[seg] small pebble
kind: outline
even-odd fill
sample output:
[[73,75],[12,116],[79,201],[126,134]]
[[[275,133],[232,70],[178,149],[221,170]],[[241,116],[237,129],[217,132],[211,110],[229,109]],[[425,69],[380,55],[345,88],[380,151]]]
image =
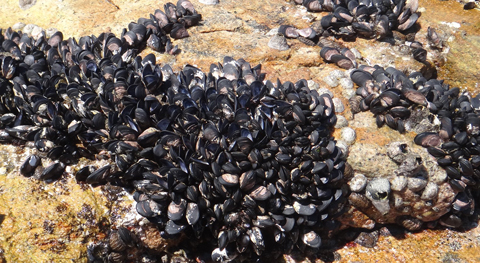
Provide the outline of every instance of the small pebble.
[[12,30],[16,31],[21,30],[25,27],[25,24],[21,22],[18,22],[12,26]]
[[341,129],[341,139],[342,139],[349,145],[353,144],[356,138],[356,135],[355,130],[349,127],[345,127]]
[[327,85],[331,87],[335,87],[338,86],[339,82],[337,78],[336,78],[331,75],[328,75],[323,79]]
[[367,182],[367,179],[365,175],[361,174],[357,174],[349,181],[350,190],[354,192],[360,192],[364,190],[366,186]]
[[219,3],[219,0],[199,0],[200,3],[208,5],[215,5]]
[[337,121],[334,127],[337,129],[338,129],[348,126],[348,121],[345,117],[341,115],[337,115]]
[[268,43],[268,47],[272,48],[277,50],[284,51],[289,49],[289,45],[288,45],[285,37],[280,35],[276,35],[272,37]]
[[343,89],[353,89],[354,85],[353,81],[349,78],[341,78],[339,81],[339,83]]
[[326,88],[322,88],[318,89],[318,91],[319,95],[326,94],[330,95],[330,97],[334,97],[333,93],[328,89]]
[[345,109],[344,105],[341,100],[342,99],[337,98],[333,98],[333,102],[335,107],[335,111],[336,113],[340,113],[344,111]]

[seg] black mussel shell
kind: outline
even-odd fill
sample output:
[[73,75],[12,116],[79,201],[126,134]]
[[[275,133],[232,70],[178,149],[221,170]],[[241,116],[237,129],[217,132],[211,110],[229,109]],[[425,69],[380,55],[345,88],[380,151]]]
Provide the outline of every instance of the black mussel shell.
[[35,155],[30,155],[21,166],[20,169],[20,173],[25,176],[28,177],[32,176],[39,165],[41,165],[41,160],[39,156]]

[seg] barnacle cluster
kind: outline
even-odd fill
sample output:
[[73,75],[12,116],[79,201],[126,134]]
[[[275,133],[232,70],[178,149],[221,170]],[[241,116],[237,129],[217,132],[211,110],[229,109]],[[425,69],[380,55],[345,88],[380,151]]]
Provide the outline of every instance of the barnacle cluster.
[[[479,96],[473,96],[468,92],[463,92],[458,88],[453,88],[438,79],[427,79],[419,72],[413,72],[408,76],[392,67],[385,69],[379,66],[362,66],[352,71],[350,77],[358,86],[355,96],[350,99],[352,112],[369,111],[373,113],[379,128],[385,125],[401,133],[408,131],[420,131],[414,140],[415,144],[425,147],[429,154],[434,157],[441,168],[427,169],[418,155],[410,153],[405,144],[399,143],[390,146],[389,155],[400,166],[395,175],[383,184],[388,191],[383,191],[383,205],[376,208],[384,207],[386,213],[390,210],[399,212],[403,216],[415,214],[416,223],[411,229],[417,229],[425,222],[437,220],[440,224],[450,227],[461,227],[463,218],[471,217],[475,208],[475,194],[478,190],[478,182],[480,178],[480,149],[477,142],[480,129],[480,103]],[[429,202],[429,214],[423,209],[413,209],[405,209],[405,203],[412,204],[417,202],[405,202],[404,196]],[[354,196],[356,203],[361,204],[360,199],[370,196],[379,191],[368,189],[367,182],[355,177],[355,181],[362,182],[363,187],[355,184],[360,193],[367,186],[364,197]],[[379,182],[371,181],[368,185],[377,185]],[[431,119],[423,124],[419,120],[423,121]]]

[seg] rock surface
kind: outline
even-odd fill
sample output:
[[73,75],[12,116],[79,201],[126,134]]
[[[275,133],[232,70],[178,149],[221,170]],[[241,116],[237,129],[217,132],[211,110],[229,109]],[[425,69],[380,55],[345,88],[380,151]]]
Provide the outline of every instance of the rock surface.
[[[157,54],[157,63],[170,63],[176,71],[188,63],[207,71],[211,63],[221,62],[224,56],[243,57],[253,65],[260,63],[269,80],[295,81],[301,78],[312,80],[322,88],[329,88],[346,107],[342,114],[355,131],[356,141],[349,148],[349,161],[356,173],[361,173],[370,178],[387,178],[399,168],[387,155],[388,145],[402,140],[415,152],[421,155],[425,150],[412,144],[414,132],[401,135],[387,128],[377,129],[371,113],[363,113],[352,117],[345,94],[349,88],[328,86],[326,78],[339,68],[332,64],[325,64],[319,55],[320,47],[311,47],[293,39],[287,39],[290,49],[282,51],[269,48],[268,43],[273,35],[269,32],[283,24],[290,24],[303,29],[322,17],[325,13],[308,13],[305,8],[282,0],[256,1],[242,1],[225,0],[216,5],[206,5],[199,1],[191,0],[203,19],[200,26],[189,29],[190,38],[173,41],[182,51],[176,56]],[[19,176],[18,167],[31,150],[28,146],[0,145],[0,262],[86,262],[87,244],[103,240],[112,227],[126,226],[136,233],[145,247],[161,251],[171,245],[159,237],[157,232],[136,214],[132,198],[124,190],[106,186],[94,188],[77,184],[73,176],[75,170],[85,165],[84,161],[68,170],[63,179],[50,184]],[[42,1],[20,1],[23,5],[13,1],[3,5],[0,28],[7,28],[21,21],[26,27],[22,30],[35,29],[29,24],[35,24],[45,29],[53,27],[63,32],[65,37],[76,37],[110,31],[117,34],[131,22],[163,8],[165,1],[143,0],[95,0],[86,2],[70,0],[46,0]],[[306,261],[334,261],[357,262],[386,261],[409,262],[425,258],[445,262],[475,262],[480,260],[480,229],[475,225],[464,226],[465,232],[447,230],[425,230],[419,233],[389,234],[383,231],[373,248],[361,247],[352,241],[345,245]],[[417,37],[423,44],[428,26],[435,27],[445,40],[448,47],[442,52],[429,52],[429,61],[438,67],[439,78],[478,94],[480,62],[476,60],[480,44],[480,10],[465,11],[459,3],[452,1],[420,0],[420,27]],[[401,70],[428,70],[401,49],[388,43],[361,39],[343,45],[358,50],[363,58],[358,63],[380,64],[385,67],[392,65]],[[377,211],[362,211],[350,207],[342,221],[348,226],[369,229],[375,228],[374,219],[380,222],[393,223],[395,214],[383,215]],[[292,262],[299,260],[293,256],[285,256],[285,261]],[[334,132],[335,138],[341,138],[341,128]],[[152,51],[146,50],[142,55]]]

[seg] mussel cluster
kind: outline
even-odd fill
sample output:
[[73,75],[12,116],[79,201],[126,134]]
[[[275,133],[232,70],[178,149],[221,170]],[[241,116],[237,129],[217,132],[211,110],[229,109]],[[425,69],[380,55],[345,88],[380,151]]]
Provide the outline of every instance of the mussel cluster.
[[[311,46],[317,45],[322,47],[321,56],[326,62],[336,63],[340,67],[346,69],[356,67],[356,63],[353,57],[343,53],[348,52],[348,48],[337,48],[333,45],[324,43],[325,38],[331,36],[338,38],[342,38],[347,41],[353,41],[357,36],[363,38],[380,40],[390,42],[400,42],[401,45],[408,46],[412,55],[416,60],[429,66],[431,65],[427,61],[427,52],[422,43],[415,41],[414,26],[420,16],[417,12],[418,6],[418,0],[397,0],[393,1],[375,0],[349,0],[345,1],[341,0],[299,0],[294,3],[307,7],[307,11],[314,12],[318,12],[325,11],[330,13],[322,17],[320,21],[316,21],[309,27],[302,29],[298,29],[291,25],[281,25],[277,32],[287,38],[293,38],[297,39],[301,42]],[[285,45],[271,45],[272,48],[283,50]],[[432,30],[432,37],[436,38],[436,42],[440,41],[436,33]],[[398,35],[406,34],[406,39],[399,38]],[[430,44],[430,29],[427,36]],[[403,32],[400,34],[393,34],[393,31]],[[334,52],[334,56],[328,55]]]
[[138,136],[137,142],[143,149],[139,154],[137,162],[149,162],[151,166],[138,165],[148,170],[133,182],[136,189],[137,211],[162,227],[165,238],[185,232],[200,239],[207,231],[216,238],[218,248],[211,253],[214,260],[226,260],[246,251],[251,246],[258,256],[266,249],[277,249],[283,252],[289,252],[296,246],[318,248],[321,244],[320,237],[314,230],[320,229],[323,221],[339,213],[343,205],[344,195],[339,186],[342,181],[345,164],[343,154],[329,135],[336,120],[332,98],[327,94],[320,95],[315,91],[308,89],[306,80],[273,84],[269,81],[262,82],[264,76],[256,66],[253,70],[247,62],[226,57],[223,64],[213,64],[208,75],[191,66],[186,66],[178,77],[170,78],[165,95],[166,100],[155,119],[156,128],[149,128]]
[[345,156],[330,135],[337,120],[331,96],[309,89],[307,81],[276,83],[265,81],[260,65],[252,68],[245,60],[225,57],[223,63],[212,64],[207,74],[188,64],[176,75],[168,65],[161,67],[152,53],[144,57],[135,56],[146,44],[159,51],[157,37],[169,53],[168,37],[165,43],[162,38],[168,30],[173,38],[180,38],[178,27],[196,24],[199,18],[189,1],[180,0],[176,7],[172,4],[165,5],[165,13],[157,10],[151,19],[140,19],[138,23],[131,23],[119,39],[112,34],[64,40],[60,31],[47,38],[44,34],[36,38],[9,29],[1,40],[4,53],[0,56],[0,141],[35,146],[35,153],[27,158],[19,170],[25,176],[50,181],[61,177],[67,165],[77,163],[80,158],[103,159],[104,167],[84,166],[74,175],[78,181],[96,185],[109,183],[133,189],[138,213],[157,225],[164,237],[177,237],[183,233],[202,240],[208,235],[213,240],[212,257],[215,261],[232,259],[238,255],[261,255],[264,250],[288,252],[295,248],[316,250],[321,246],[320,229],[342,210],[346,194],[342,189]]
[[[306,7],[308,11],[315,12],[320,12],[325,11],[330,13],[321,18],[320,25],[315,27],[316,34],[312,33],[308,35],[299,35],[312,39],[318,36],[325,35],[323,36],[333,35],[348,39],[354,38],[358,36],[366,38],[373,38],[380,39],[392,35],[392,30],[405,31],[411,28],[415,24],[419,17],[417,12],[418,6],[418,0],[359,0],[348,0],[344,1],[340,0],[295,0],[295,4],[300,4]],[[287,37],[295,37],[300,34],[290,34],[294,30],[280,31]]]
[[480,95],[473,97],[467,92],[463,92],[458,88],[453,88],[437,79],[425,79],[420,72],[414,72],[407,76],[401,72],[391,67],[384,69],[379,66],[362,66],[351,72],[351,78],[358,86],[356,93],[357,95],[350,99],[351,108],[354,113],[362,111],[370,111],[375,115],[378,128],[385,125],[402,133],[406,130],[405,121],[422,111],[427,111],[433,124],[429,130],[419,133],[414,140],[416,144],[425,147],[430,154],[436,158],[439,166],[443,168],[446,172],[450,186],[456,196],[452,204],[452,212],[441,223],[452,228],[461,226],[461,217],[471,215],[474,211],[474,194],[473,190],[478,188],[478,182],[480,178],[480,148],[478,144],[480,129]]
[[[32,35],[14,31],[10,28],[5,31],[5,37],[1,33],[0,40],[3,51],[9,52],[15,60],[19,60],[26,56],[25,63],[30,66],[35,63],[34,69],[38,75],[49,66],[55,66],[57,70],[62,70],[54,63],[59,59],[66,66],[70,68],[76,64],[80,65],[80,61],[107,58],[117,63],[121,60],[126,62],[135,57],[138,52],[147,46],[156,51],[172,54],[178,53],[178,47],[172,45],[169,35],[175,39],[181,39],[189,36],[186,28],[197,25],[201,19],[201,15],[197,13],[190,1],[186,0],[179,0],[176,5],[167,2],[164,7],[165,12],[158,9],[148,18],[139,18],[137,22],[133,22],[128,25],[128,29],[123,29],[120,38],[111,33],[103,33],[98,36],[86,36],[79,39],[78,43],[72,38],[64,42],[62,32],[58,31],[48,37],[45,31]],[[45,61],[38,62],[42,57],[41,53],[45,53]]]
[[[0,44],[4,53],[0,57],[0,91],[1,95],[0,112],[1,142],[32,141],[39,154],[30,156],[21,167],[20,172],[27,177],[36,173],[36,177],[43,180],[58,178],[66,170],[64,166],[75,162],[82,157],[94,159],[96,153],[102,150],[103,144],[106,140],[124,138],[139,131],[123,125],[123,121],[128,122],[126,115],[132,114],[136,107],[131,105],[138,98],[145,98],[147,91],[155,92],[162,83],[163,79],[161,70],[155,66],[155,55],[150,55],[143,59],[135,56],[140,50],[148,46],[158,51],[176,52],[166,32],[179,39],[174,30],[180,24],[187,26],[195,25],[200,18],[189,1],[180,0],[176,6],[170,3],[164,5],[168,15],[159,10],[150,19],[140,18],[138,23],[129,23],[128,30],[124,29],[120,39],[111,33],[103,33],[98,36],[89,36],[81,37],[78,42],[73,38],[63,40],[63,35],[59,30],[47,38],[45,31],[33,36],[7,29],[4,35],[0,34]],[[41,165],[41,156],[57,160],[44,169],[35,169]],[[130,95],[131,99],[122,99],[124,95]],[[165,71],[172,71],[167,65]],[[192,24],[192,16],[197,17]],[[79,142],[85,147],[78,147]]]

